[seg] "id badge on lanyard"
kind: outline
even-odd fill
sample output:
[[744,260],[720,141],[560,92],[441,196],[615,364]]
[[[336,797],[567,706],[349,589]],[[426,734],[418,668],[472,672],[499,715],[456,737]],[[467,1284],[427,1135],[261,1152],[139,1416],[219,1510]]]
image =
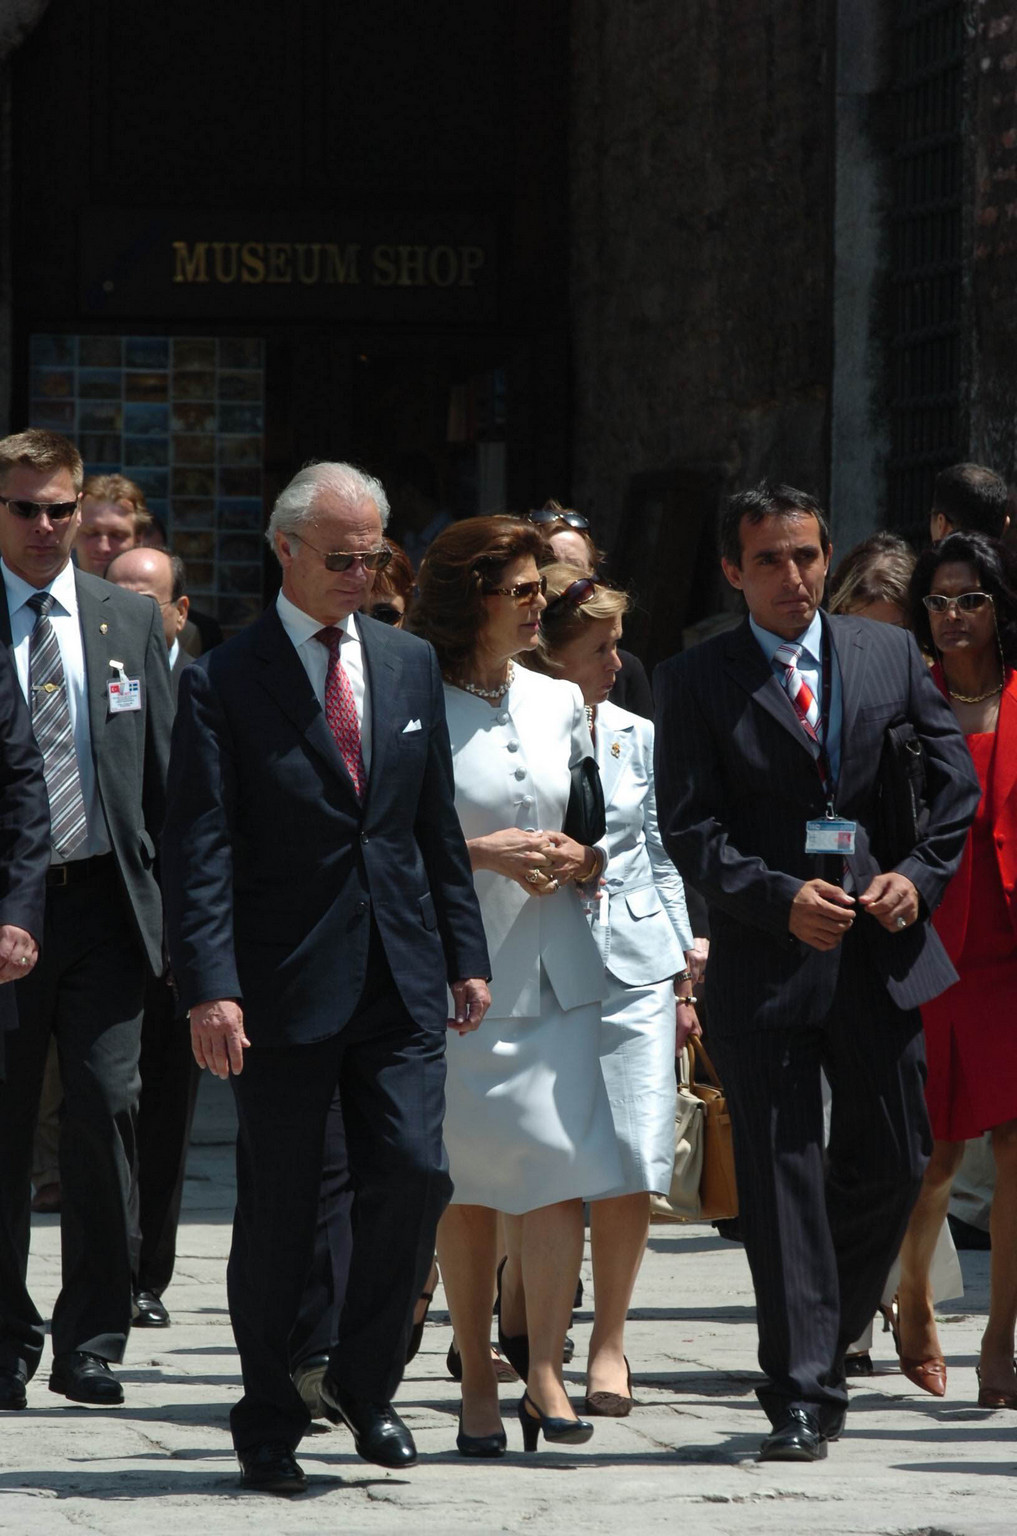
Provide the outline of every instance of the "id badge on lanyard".
[[816,764],[827,800],[825,817],[806,821],[805,853],[814,855],[827,854],[849,856],[855,853],[857,822],[836,816],[834,809],[835,787],[827,750],[829,735],[829,715],[832,685],[832,670],[829,639],[824,629],[823,640],[822,669],[823,682],[822,733]]

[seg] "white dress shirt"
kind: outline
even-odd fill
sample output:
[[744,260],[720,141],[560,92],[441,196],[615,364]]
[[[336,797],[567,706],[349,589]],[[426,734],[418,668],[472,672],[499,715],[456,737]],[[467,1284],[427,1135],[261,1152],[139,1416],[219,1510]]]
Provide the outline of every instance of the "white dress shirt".
[[349,678],[360,728],[362,755],[365,769],[369,774],[371,762],[371,715],[363,650],[353,614],[338,626],[324,626],[290,601],[280,589],[277,598],[277,611],[284,630],[295,648],[309,679],[316,698],[324,710],[329,649],[315,637],[324,627],[334,627],[342,631],[339,658]]
[[175,637],[169,649],[168,658],[168,663],[170,671],[172,672],[180,652],[180,645],[179,638]]
[[[794,642],[764,629],[750,616],[749,621],[750,627],[783,687],[784,666],[774,660],[777,649],[782,645],[793,643],[803,647],[797,669],[808,685],[821,712],[824,704],[822,674],[823,622],[818,608],[810,625]],[[828,715],[829,733],[826,745],[831,774],[835,784],[839,776],[841,749],[842,707],[840,670],[835,648],[830,642],[831,674],[831,696]]]
[[[110,852],[111,846],[99,795],[92,750],[85,663],[78,608],[74,569],[70,562],[44,588],[35,588],[11,571],[4,561],[0,562],[10,617],[14,658],[20,685],[31,711],[30,664],[30,638],[38,617],[27,601],[38,591],[50,592],[55,599],[49,615],[60,651],[87,825],[87,839],[75,852],[73,861]],[[66,862],[54,851],[52,858],[55,863]]]

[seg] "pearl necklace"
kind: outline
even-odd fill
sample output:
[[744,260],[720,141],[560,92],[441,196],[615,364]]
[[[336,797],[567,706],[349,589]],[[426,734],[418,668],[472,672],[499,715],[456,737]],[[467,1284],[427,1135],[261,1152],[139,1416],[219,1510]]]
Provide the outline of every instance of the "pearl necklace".
[[475,696],[495,703],[500,702],[511,688],[514,677],[515,668],[512,660],[509,660],[506,680],[494,689],[484,689],[477,685],[464,681],[460,681],[458,686]]

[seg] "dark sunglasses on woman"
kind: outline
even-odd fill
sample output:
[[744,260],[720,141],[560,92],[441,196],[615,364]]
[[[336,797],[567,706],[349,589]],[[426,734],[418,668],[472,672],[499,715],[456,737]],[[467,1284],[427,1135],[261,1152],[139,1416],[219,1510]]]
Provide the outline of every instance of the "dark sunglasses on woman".
[[978,611],[993,600],[991,595],[982,591],[973,591],[954,597],[948,597],[942,594],[929,594],[923,597],[922,601],[930,613],[945,614],[954,603],[959,611],[965,613]]
[[563,522],[569,527],[577,531],[588,531],[590,526],[589,520],[581,514],[574,511],[543,508],[528,511],[526,515],[527,520],[538,526],[559,522]]
[[540,577],[539,580],[521,582],[511,587],[495,586],[484,584],[483,589],[483,595],[502,595],[512,597],[518,605],[523,605],[532,602],[537,595],[543,595],[546,591],[546,577]]
[[560,594],[549,602],[544,615],[545,620],[553,615],[556,610],[580,606],[595,594],[598,586],[597,582],[591,578],[583,577],[574,581]]

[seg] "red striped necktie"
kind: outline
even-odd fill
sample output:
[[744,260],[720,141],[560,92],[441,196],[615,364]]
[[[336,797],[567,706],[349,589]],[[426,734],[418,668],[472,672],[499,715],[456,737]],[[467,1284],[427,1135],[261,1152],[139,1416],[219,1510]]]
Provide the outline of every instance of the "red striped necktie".
[[822,742],[822,723],[818,703],[811,689],[797,667],[804,648],[801,644],[786,643],[779,646],[774,653],[774,659],[783,669],[782,682],[806,734],[819,746]]

